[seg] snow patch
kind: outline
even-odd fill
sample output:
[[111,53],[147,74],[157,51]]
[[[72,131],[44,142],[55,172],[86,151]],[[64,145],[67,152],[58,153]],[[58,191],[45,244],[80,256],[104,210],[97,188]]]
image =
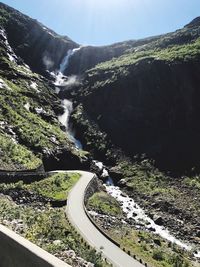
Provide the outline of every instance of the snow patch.
[[15,59],[11,54],[7,53],[8,57],[11,62],[15,62]]
[[0,79],[0,89],[4,89],[11,90],[11,88],[3,81],[5,80]]
[[7,51],[7,53],[8,57],[11,62],[15,62],[16,64],[17,57],[10,45],[8,41],[7,36],[4,29],[0,29],[0,33],[2,36],[4,40],[5,45],[6,45],[8,53]]

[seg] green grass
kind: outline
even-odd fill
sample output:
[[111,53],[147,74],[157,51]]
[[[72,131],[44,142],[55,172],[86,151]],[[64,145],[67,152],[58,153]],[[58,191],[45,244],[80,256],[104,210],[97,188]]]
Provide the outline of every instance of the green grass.
[[122,215],[122,211],[120,206],[118,202],[112,197],[106,193],[102,191],[96,193],[89,199],[87,204],[87,208],[92,210],[94,209],[99,212],[103,214],[114,216],[118,216]]
[[[6,197],[0,196],[0,223],[6,224],[6,226],[9,221],[9,228],[16,231],[16,226],[12,222],[19,219],[23,221],[24,228],[20,230],[20,234],[32,242],[49,252],[53,254],[58,254],[64,250],[74,250],[77,254],[79,256],[90,262],[94,263],[98,267],[104,267],[109,266],[103,262],[99,254],[96,254],[94,250],[90,248],[84,246],[84,243],[80,239],[79,235],[75,232],[72,226],[66,221],[64,208],[59,208],[55,209],[51,208],[47,205],[40,208],[29,206],[18,206]],[[65,261],[72,266],[76,266],[76,264],[70,257]],[[59,240],[62,242],[57,245],[53,244],[53,240]]]
[[73,187],[80,177],[80,174],[76,173],[57,173],[48,178],[45,179],[38,182],[35,182],[29,185],[24,185],[23,188],[39,194],[45,197],[51,198],[55,200],[66,200],[68,194],[72,187]]
[[11,137],[4,135],[0,133],[1,154],[0,162],[0,166],[4,169],[14,169],[12,170],[19,169],[34,169],[40,166],[42,163],[41,159],[37,157],[29,150],[26,147],[14,142],[11,138]]
[[170,47],[163,49],[158,48],[154,49],[146,50],[138,52],[134,52],[128,53],[117,58],[113,58],[112,60],[99,64],[89,72],[91,76],[94,71],[94,73],[99,70],[110,70],[122,67],[128,66],[134,64],[140,60],[151,57],[156,59],[160,59],[170,61],[170,62],[176,60],[186,61],[194,59],[199,56],[200,56],[200,38],[197,39],[197,40],[192,43],[188,44],[180,45],[174,45]]
[[[39,93],[29,87],[31,81],[27,82],[26,80],[21,79],[9,81],[4,77],[0,76],[0,77],[5,83],[9,89],[4,88],[0,88],[0,121],[13,130],[16,136],[18,143],[24,145],[22,146],[32,153],[33,152],[39,158],[44,154],[48,153],[48,154],[52,153],[58,147],[65,147],[74,154],[81,157],[83,153],[73,148],[73,147],[65,132],[60,129],[60,125],[54,112],[55,102],[58,107],[59,105],[59,101],[56,96],[52,93],[50,88],[40,81],[37,80],[38,87],[41,93]],[[3,149],[3,156],[6,160],[7,164],[7,169],[12,169],[13,165],[9,158],[13,158],[11,154],[5,149]],[[1,135],[8,139],[12,138],[11,134],[7,131],[5,127],[1,127],[0,130]],[[36,113],[36,108],[43,108],[46,115]],[[30,106],[30,111],[25,110],[25,106],[28,102]],[[0,161],[0,168],[4,169],[4,164]],[[22,157],[22,163],[24,163],[24,157]],[[32,165],[34,165],[35,161],[34,159]],[[27,160],[29,160],[29,156],[27,156]],[[29,165],[31,165],[31,161],[29,161]]]
[[194,188],[200,191],[200,176],[195,176],[197,177],[190,177],[192,178],[188,177],[184,178],[183,183],[184,184],[187,186],[188,186],[194,189]]
[[124,78],[131,74],[137,66],[142,60],[146,59],[145,64],[157,60],[162,60],[167,62],[168,64],[180,62],[188,62],[198,60],[200,57],[200,37],[190,43],[179,45],[170,45],[166,48],[158,47],[152,45],[147,48],[141,48],[141,51],[136,51],[132,50],[127,52],[121,56],[113,59],[109,61],[104,62],[97,65],[92,69],[87,72],[90,85],[84,92],[85,95],[90,94],[92,90],[94,90],[105,87],[109,88],[112,83],[114,83],[122,78]]

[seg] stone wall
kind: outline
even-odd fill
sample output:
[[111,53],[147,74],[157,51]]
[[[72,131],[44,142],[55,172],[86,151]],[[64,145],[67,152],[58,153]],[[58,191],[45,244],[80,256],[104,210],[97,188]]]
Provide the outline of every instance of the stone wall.
[[109,240],[117,246],[120,247],[120,245],[104,232],[104,230],[99,226],[88,212],[86,207],[88,199],[96,192],[98,192],[102,186],[102,184],[100,180],[98,179],[96,175],[95,175],[93,179],[90,181],[85,190],[84,199],[84,209],[87,216],[93,225]]
[[85,190],[84,198],[84,202],[85,206],[88,200],[94,193],[99,191],[100,187],[102,186],[100,181],[97,177],[96,174],[93,179],[90,181]]

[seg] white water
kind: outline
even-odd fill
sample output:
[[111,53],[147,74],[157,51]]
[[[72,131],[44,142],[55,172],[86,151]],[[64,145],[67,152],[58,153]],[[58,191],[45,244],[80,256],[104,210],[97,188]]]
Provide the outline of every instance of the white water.
[[[112,179],[110,177],[108,172],[102,162],[95,160],[93,160],[93,164],[94,163],[101,173],[101,177],[104,178],[109,178],[107,179],[111,182]],[[112,182],[111,184],[113,184]]]
[[[142,208],[131,198],[123,194],[119,187],[115,186],[112,179],[109,175],[109,173],[102,162],[95,160],[93,162],[99,170],[101,173],[101,177],[103,178],[107,178],[106,182],[104,185],[106,188],[107,193],[111,195],[113,197],[119,202],[124,213],[126,213],[127,217],[127,218],[131,218],[135,220],[136,224],[136,227],[139,228],[143,227],[147,229],[148,230],[153,230],[155,234],[157,234],[163,238],[179,246],[188,251],[190,251],[194,249],[193,247],[183,242],[171,235],[169,231],[162,226],[156,224],[151,218],[147,216]],[[200,251],[194,254],[195,258],[200,258]]]
[[[159,235],[163,238],[189,251],[190,251],[194,248],[192,246],[188,245],[174,237],[174,236],[170,234],[168,230],[163,227],[156,224],[151,218],[147,216],[142,208],[137,204],[136,204],[134,200],[127,196],[124,196],[119,188],[113,185],[113,181],[103,163],[95,160],[93,162],[98,168],[101,173],[101,177],[108,179],[105,185],[107,192],[112,196],[118,201],[119,201],[123,210],[127,214],[127,218],[133,218],[138,224],[138,228],[142,226],[146,228],[147,230],[151,228],[151,229],[155,229],[155,233]],[[78,149],[82,149],[81,143],[77,140],[75,138],[72,132],[69,128],[69,121],[70,115],[73,109],[72,102],[66,99],[63,101],[64,113],[58,118],[61,124],[65,126],[68,134],[69,134],[71,141],[75,144]],[[61,86],[65,83],[65,79],[64,72],[68,66],[70,57],[73,56],[76,51],[80,50],[81,47],[71,50],[69,50],[67,54],[64,58],[60,65],[60,68],[56,76],[56,80],[55,85],[57,86]],[[200,256],[200,251],[193,255],[199,258]]]
[[[138,229],[142,226],[146,228],[147,230],[150,229],[155,229],[155,233],[167,240],[178,245],[179,246],[189,251],[190,251],[196,248],[191,247],[193,246],[188,245],[183,242],[179,240],[169,233],[169,231],[162,226],[156,224],[151,218],[147,216],[142,208],[131,198],[123,194],[119,187],[111,185],[112,186],[106,185],[105,185],[107,193],[111,195],[113,197],[119,202],[121,206],[123,211],[127,214],[127,218],[133,218],[138,225]],[[200,251],[193,255],[199,258],[200,256]]]
[[57,86],[64,86],[65,84],[65,78],[64,73],[67,68],[68,67],[70,58],[78,51],[83,47],[79,47],[77,48],[68,50],[67,54],[63,59],[61,63],[58,71],[56,75],[56,80],[54,84]]
[[[81,142],[74,137],[74,134],[72,130],[69,126],[69,120],[71,113],[73,110],[73,106],[72,102],[66,99],[65,98],[62,102],[63,107],[64,109],[64,113],[58,117],[58,119],[62,125],[66,127],[66,131],[69,136],[70,140],[74,143],[77,149],[82,149],[82,145]],[[64,74],[63,74],[68,66],[70,57],[72,57],[75,53],[81,49],[81,47],[68,51],[67,54],[62,61],[58,72],[56,76],[56,80],[54,84],[57,86],[63,86],[67,83],[65,80],[66,76],[65,78]],[[59,94],[60,88],[56,87],[57,94],[58,92]],[[71,84],[71,77],[69,77],[70,82]]]
[[74,137],[74,133],[73,132],[69,125],[69,121],[70,115],[73,110],[73,106],[72,102],[66,99],[62,101],[63,106],[64,110],[64,113],[58,117],[58,119],[63,126],[65,126],[66,130],[67,135],[68,133],[69,138],[75,145],[77,149],[82,149],[82,145],[81,142]]
[[66,130],[70,129],[69,128],[69,121],[70,115],[73,109],[73,105],[72,102],[66,99],[62,101],[62,104],[64,109],[64,113],[58,117],[58,119],[62,125],[66,127]]

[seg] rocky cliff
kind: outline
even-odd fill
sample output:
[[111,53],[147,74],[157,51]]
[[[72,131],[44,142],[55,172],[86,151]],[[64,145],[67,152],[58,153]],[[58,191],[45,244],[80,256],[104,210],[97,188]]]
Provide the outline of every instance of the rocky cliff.
[[107,135],[107,139],[112,141],[115,146],[120,147],[125,153],[133,158],[137,154],[141,155],[144,154],[149,158],[153,159],[159,167],[166,170],[181,171],[195,169],[199,169],[200,147],[199,137],[200,131],[198,120],[200,116],[199,105],[200,96],[199,91],[200,80],[199,76],[200,50],[200,41],[199,36],[200,24],[198,18],[184,28],[173,33],[161,36],[157,40],[153,40],[147,44],[140,46],[134,47],[125,52],[122,56],[98,65],[86,73],[82,87],[78,92],[76,91],[78,102],[81,102],[85,111],[91,119],[91,121],[99,126],[101,131]]
[[0,18],[1,25],[6,31],[9,43],[14,50],[16,54],[22,58],[33,70],[40,73],[45,74],[45,70],[54,70],[58,68],[60,63],[65,55],[66,55],[68,50],[73,48],[78,47],[78,44],[69,39],[68,37],[60,36],[37,21],[26,16],[14,9],[4,4],[0,3],[0,10],[1,20]]
[[[41,34],[45,38],[48,34],[47,30],[43,30],[41,25],[18,12],[2,4],[0,4],[1,23],[0,30],[0,141],[1,145],[0,150],[0,170],[14,170],[37,169],[44,163],[47,170],[52,169],[56,166],[62,168],[70,168],[75,162],[78,167],[81,162],[81,153],[75,149],[74,145],[63,130],[58,120],[58,115],[63,113],[63,108],[60,100],[55,93],[55,88],[51,81],[34,72],[37,67],[37,60],[41,59],[43,52],[50,49],[49,42],[37,49],[37,39]],[[59,40],[58,36],[49,35],[51,39],[55,39],[60,43],[73,43],[68,40]],[[63,154],[65,154],[65,161],[59,164]],[[30,65],[24,64],[29,62],[30,57]],[[33,32],[29,31],[32,26]],[[34,54],[33,49],[38,51]]]

